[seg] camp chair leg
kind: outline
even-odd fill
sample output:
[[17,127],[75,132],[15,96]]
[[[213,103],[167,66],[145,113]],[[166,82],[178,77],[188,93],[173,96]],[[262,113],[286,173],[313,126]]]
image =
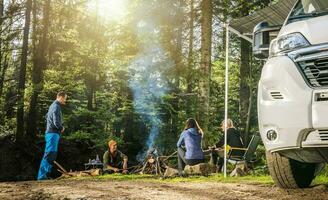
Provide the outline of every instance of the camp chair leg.
[[255,169],[254,162],[251,162],[252,170],[252,175],[255,175]]

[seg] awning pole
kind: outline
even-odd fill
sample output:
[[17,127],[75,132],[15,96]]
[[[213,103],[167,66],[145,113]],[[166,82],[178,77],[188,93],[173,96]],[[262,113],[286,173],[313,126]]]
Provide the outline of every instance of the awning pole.
[[225,121],[224,128],[224,139],[225,137],[224,144],[224,178],[226,178],[227,174],[227,135],[227,128],[228,110],[228,89],[229,73],[228,75],[229,69],[229,23],[226,23],[226,44],[225,46],[226,54],[225,78],[225,110],[224,123]]

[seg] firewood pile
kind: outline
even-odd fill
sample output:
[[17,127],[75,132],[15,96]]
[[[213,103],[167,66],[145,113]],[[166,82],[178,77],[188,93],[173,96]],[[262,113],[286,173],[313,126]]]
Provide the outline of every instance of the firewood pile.
[[81,171],[70,171],[68,172],[65,168],[61,166],[58,162],[54,161],[54,164],[58,167],[58,171],[62,174],[58,179],[74,177],[91,176],[97,176],[102,175],[102,170],[100,169],[93,169]]
[[66,172],[60,172],[63,174],[57,179],[66,178],[75,177],[92,176],[97,176],[102,175],[102,170],[100,169],[89,169],[91,170],[76,171],[72,172],[74,171]]
[[154,148],[153,149],[149,151],[144,160],[137,166],[135,168],[131,173],[147,174],[160,175],[162,176],[165,172],[165,171],[168,167],[167,160],[175,154],[176,152],[172,154],[169,156],[163,156],[159,155],[158,150]]

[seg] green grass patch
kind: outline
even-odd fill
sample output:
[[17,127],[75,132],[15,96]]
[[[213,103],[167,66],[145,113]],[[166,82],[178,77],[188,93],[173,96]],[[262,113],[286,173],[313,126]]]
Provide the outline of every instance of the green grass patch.
[[225,177],[221,174],[215,174],[208,176],[194,176],[184,177],[166,178],[162,178],[158,176],[148,175],[139,175],[135,174],[131,175],[113,174],[108,174],[104,175],[95,177],[83,177],[77,178],[75,179],[100,180],[104,180],[127,181],[141,181],[160,182],[167,183],[190,182],[216,182],[233,183],[256,184],[267,184],[272,185],[273,181],[271,177],[267,175],[255,176],[251,175],[240,177],[229,177],[223,178]]
[[312,183],[312,185],[316,185],[321,184],[327,185],[328,183],[328,177],[325,175],[320,175],[316,177]]

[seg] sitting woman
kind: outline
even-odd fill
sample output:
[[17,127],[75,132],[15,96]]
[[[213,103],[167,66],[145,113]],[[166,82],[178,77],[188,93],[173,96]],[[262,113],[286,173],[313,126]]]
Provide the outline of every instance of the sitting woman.
[[186,122],[186,124],[184,130],[181,134],[179,139],[177,143],[178,151],[178,166],[179,174],[182,175],[185,166],[188,165],[192,166],[204,162],[204,158],[203,151],[201,147],[201,143],[203,135],[203,131],[202,130],[195,119],[190,118]]
[[[227,145],[228,145],[233,148],[233,147],[238,148],[243,148],[243,144],[239,131],[234,127],[232,119],[228,119],[227,122]],[[223,136],[219,141],[213,148],[215,149],[219,148],[221,150],[217,151],[216,150],[211,152],[211,160],[210,162],[218,167],[218,172],[220,172],[222,168],[224,160],[224,145],[225,139],[224,134]],[[239,157],[243,156],[244,152],[245,151],[238,150],[234,150],[231,152],[231,156],[238,157]],[[223,120],[221,124],[221,128],[224,132],[225,128],[225,121]]]

